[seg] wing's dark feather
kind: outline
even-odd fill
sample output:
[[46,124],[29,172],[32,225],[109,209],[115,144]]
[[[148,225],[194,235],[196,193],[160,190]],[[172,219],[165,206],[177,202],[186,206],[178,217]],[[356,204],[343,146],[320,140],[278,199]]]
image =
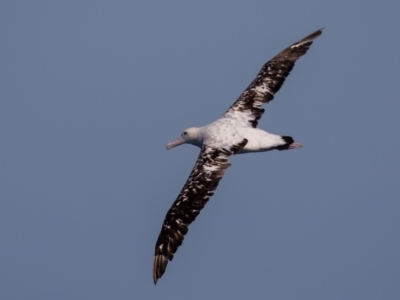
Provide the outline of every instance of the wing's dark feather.
[[177,198],[167,213],[162,228],[155,246],[155,255],[153,265],[153,278],[155,285],[159,278],[163,275],[166,269],[168,261],[173,259],[174,254],[182,243],[184,239],[184,235],[188,232],[188,226],[194,221],[213,193],[227,168],[231,165],[229,161],[229,156],[234,154],[246,145],[247,141],[245,138],[242,142],[232,146],[229,150],[212,148],[207,146],[203,146],[195,165],[188,179]]
[[[282,51],[272,59],[265,64],[251,84],[246,89],[235,102],[227,111],[224,116],[236,118],[246,123],[250,123],[252,127],[257,127],[258,121],[264,112],[262,105],[271,101],[279,90],[298,59],[305,54],[315,39],[322,34],[322,28],[288,47]],[[247,116],[244,118],[239,116],[239,114],[244,114]]]

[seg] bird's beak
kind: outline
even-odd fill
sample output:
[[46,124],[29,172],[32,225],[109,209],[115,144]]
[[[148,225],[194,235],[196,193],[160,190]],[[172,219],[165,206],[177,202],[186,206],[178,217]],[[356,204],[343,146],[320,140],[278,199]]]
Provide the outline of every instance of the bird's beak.
[[181,137],[178,138],[178,139],[174,141],[169,143],[166,145],[166,149],[168,150],[172,148],[180,145],[184,143],[185,142],[183,138]]

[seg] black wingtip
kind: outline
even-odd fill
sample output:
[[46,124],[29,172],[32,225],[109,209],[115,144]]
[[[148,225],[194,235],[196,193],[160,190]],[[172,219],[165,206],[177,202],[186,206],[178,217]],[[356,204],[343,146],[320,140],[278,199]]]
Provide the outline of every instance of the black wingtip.
[[294,44],[292,45],[300,44],[304,43],[308,41],[311,42],[315,39],[321,35],[324,29],[324,27],[320,29],[319,29],[316,31],[310,34]]
[[324,29],[326,28],[324,27],[321,28],[314,32],[314,33],[316,36],[316,37],[321,35],[322,34]]
[[163,275],[164,274],[168,263],[168,259],[166,259],[163,255],[159,254],[156,253],[154,257],[153,264],[153,279],[155,286],[157,283],[158,279],[160,279]]
[[310,36],[314,35],[314,34],[319,36],[321,33],[322,35],[322,33],[325,28],[326,27],[323,27],[319,29],[314,32],[315,33],[310,34]]

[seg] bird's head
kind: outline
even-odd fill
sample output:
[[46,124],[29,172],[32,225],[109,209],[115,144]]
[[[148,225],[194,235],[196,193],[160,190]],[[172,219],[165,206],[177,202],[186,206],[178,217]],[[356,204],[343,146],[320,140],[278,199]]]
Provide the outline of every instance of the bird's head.
[[202,142],[201,139],[200,129],[198,128],[193,127],[185,130],[178,139],[174,141],[167,144],[166,146],[167,150],[168,150],[172,148],[186,143],[194,145],[201,147]]

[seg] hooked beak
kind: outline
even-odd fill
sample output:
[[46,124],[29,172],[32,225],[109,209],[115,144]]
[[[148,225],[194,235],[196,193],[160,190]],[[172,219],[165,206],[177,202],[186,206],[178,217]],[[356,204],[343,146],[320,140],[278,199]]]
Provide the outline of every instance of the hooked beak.
[[169,143],[166,145],[166,149],[168,150],[172,148],[180,145],[184,143],[185,142],[183,138],[181,137],[178,138],[178,139],[174,141]]

